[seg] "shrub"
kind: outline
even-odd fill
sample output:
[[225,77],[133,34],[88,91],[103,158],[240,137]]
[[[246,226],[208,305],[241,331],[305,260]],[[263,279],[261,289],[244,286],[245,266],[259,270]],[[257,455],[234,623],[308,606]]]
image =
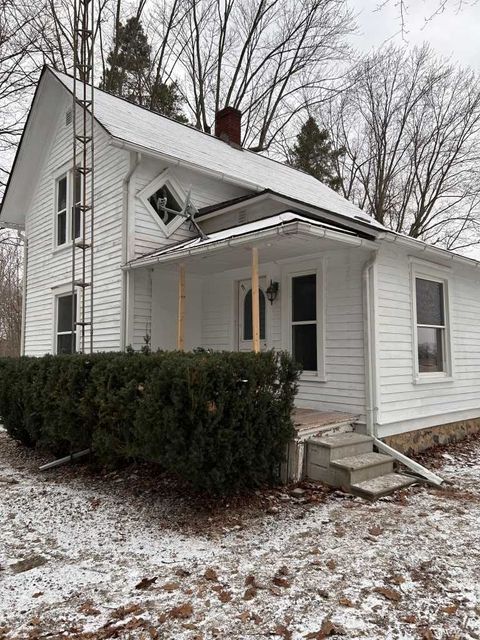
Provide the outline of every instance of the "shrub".
[[111,465],[137,460],[157,462],[166,470],[186,480],[196,489],[225,493],[275,481],[289,440],[295,435],[291,417],[299,372],[285,353],[206,353],[159,352],[154,354],[120,353],[51,356],[0,360],[0,419],[9,433],[26,445],[47,447],[58,456],[90,447],[99,463]]

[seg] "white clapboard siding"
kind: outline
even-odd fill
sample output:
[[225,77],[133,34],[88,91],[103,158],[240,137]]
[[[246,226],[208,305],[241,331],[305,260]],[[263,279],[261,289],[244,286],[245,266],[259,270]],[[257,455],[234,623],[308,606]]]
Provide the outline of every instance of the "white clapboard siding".
[[[63,166],[71,166],[72,148],[72,127],[65,124],[65,112],[70,106],[70,98],[65,96],[64,102],[57,110],[57,125],[53,135],[50,148],[46,151],[31,205],[26,217],[26,232],[28,240],[28,265],[26,285],[25,353],[29,355],[40,355],[52,351],[54,344],[54,296],[59,287],[64,287],[71,283],[71,247],[54,248],[55,220],[55,185],[56,175]],[[98,125],[95,129],[96,171],[96,183],[94,295],[94,349],[98,351],[118,349],[120,345],[121,273],[120,269],[121,249],[122,180],[128,169],[128,153],[108,146],[108,137]],[[77,251],[77,266],[76,277],[80,277],[79,260],[81,252]],[[87,320],[89,320],[90,297],[87,289]]]
[[133,272],[134,284],[134,299],[133,322],[133,333],[130,344],[135,350],[139,350],[147,344],[147,335],[151,340],[152,332],[152,272],[148,269],[141,269]]
[[[470,412],[471,417],[480,416],[480,285],[475,268],[452,263],[449,269],[438,270],[438,277],[447,277],[449,282],[450,314],[449,322],[451,342],[453,379],[429,383],[415,384],[413,344],[414,330],[412,312],[412,296],[410,260],[406,250],[390,246],[380,252],[377,263],[378,343],[379,411],[379,435],[452,422],[460,412]],[[431,263],[430,269],[436,269],[435,264]]]

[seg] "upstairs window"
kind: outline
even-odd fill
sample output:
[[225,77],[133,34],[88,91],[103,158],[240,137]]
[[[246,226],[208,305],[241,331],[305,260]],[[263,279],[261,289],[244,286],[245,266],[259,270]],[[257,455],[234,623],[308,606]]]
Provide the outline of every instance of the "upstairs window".
[[67,193],[68,189],[67,178],[67,174],[58,179],[57,184],[56,211],[56,227],[57,231],[56,236],[56,242],[58,246],[65,244],[67,240]]
[[155,212],[166,227],[177,217],[172,211],[180,212],[182,208],[173,195],[168,186],[164,185],[153,194],[148,200]]
[[171,236],[185,220],[185,216],[176,214],[182,212],[187,197],[181,185],[169,169],[163,171],[143,189],[138,193],[138,197],[165,237]]
[[74,235],[75,240],[81,238],[83,225],[82,202],[82,176],[77,172],[74,179],[74,172],[70,171],[59,177],[56,182],[56,230],[55,237],[57,246],[61,246],[69,243]]
[[447,329],[445,303],[445,283],[441,281],[426,279],[422,277],[415,277],[416,314],[417,348],[418,366],[418,373],[422,374],[447,372]]

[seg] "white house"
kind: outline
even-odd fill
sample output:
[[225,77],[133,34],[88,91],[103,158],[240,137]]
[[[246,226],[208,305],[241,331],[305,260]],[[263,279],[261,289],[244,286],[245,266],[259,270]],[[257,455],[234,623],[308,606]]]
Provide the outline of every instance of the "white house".
[[[96,351],[138,349],[149,339],[152,348],[175,349],[177,344],[179,270],[185,273],[185,349],[252,350],[252,248],[259,259],[260,348],[290,350],[303,366],[297,401],[299,407],[352,414],[368,432],[383,438],[454,423],[453,429],[465,429],[466,421],[480,420],[480,263],[390,231],[313,177],[235,145],[240,128],[240,114],[228,108],[218,123],[218,138],[95,90],[95,230],[93,286],[93,344]],[[77,187],[72,184],[72,78],[46,68],[41,77],[3,202],[0,223],[23,229],[27,240],[23,334],[23,353],[37,356],[72,348],[68,316],[72,303],[71,212],[75,210]],[[158,197],[166,198],[169,209],[181,209],[188,197],[197,211],[196,224],[158,207]]]

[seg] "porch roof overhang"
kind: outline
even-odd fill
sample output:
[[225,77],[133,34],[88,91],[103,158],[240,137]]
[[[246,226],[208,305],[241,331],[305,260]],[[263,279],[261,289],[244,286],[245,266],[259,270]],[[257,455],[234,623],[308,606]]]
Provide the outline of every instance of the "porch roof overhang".
[[173,267],[179,263],[194,267],[196,273],[211,273],[243,267],[249,263],[244,251],[256,246],[261,249],[260,260],[264,262],[278,261],[310,256],[321,250],[335,249],[342,245],[370,250],[377,248],[375,242],[358,236],[355,232],[337,228],[333,225],[314,220],[293,212],[287,211],[264,219],[214,232],[205,238],[197,237],[191,240],[152,252],[131,261],[124,266],[125,270],[156,266],[160,264]]

